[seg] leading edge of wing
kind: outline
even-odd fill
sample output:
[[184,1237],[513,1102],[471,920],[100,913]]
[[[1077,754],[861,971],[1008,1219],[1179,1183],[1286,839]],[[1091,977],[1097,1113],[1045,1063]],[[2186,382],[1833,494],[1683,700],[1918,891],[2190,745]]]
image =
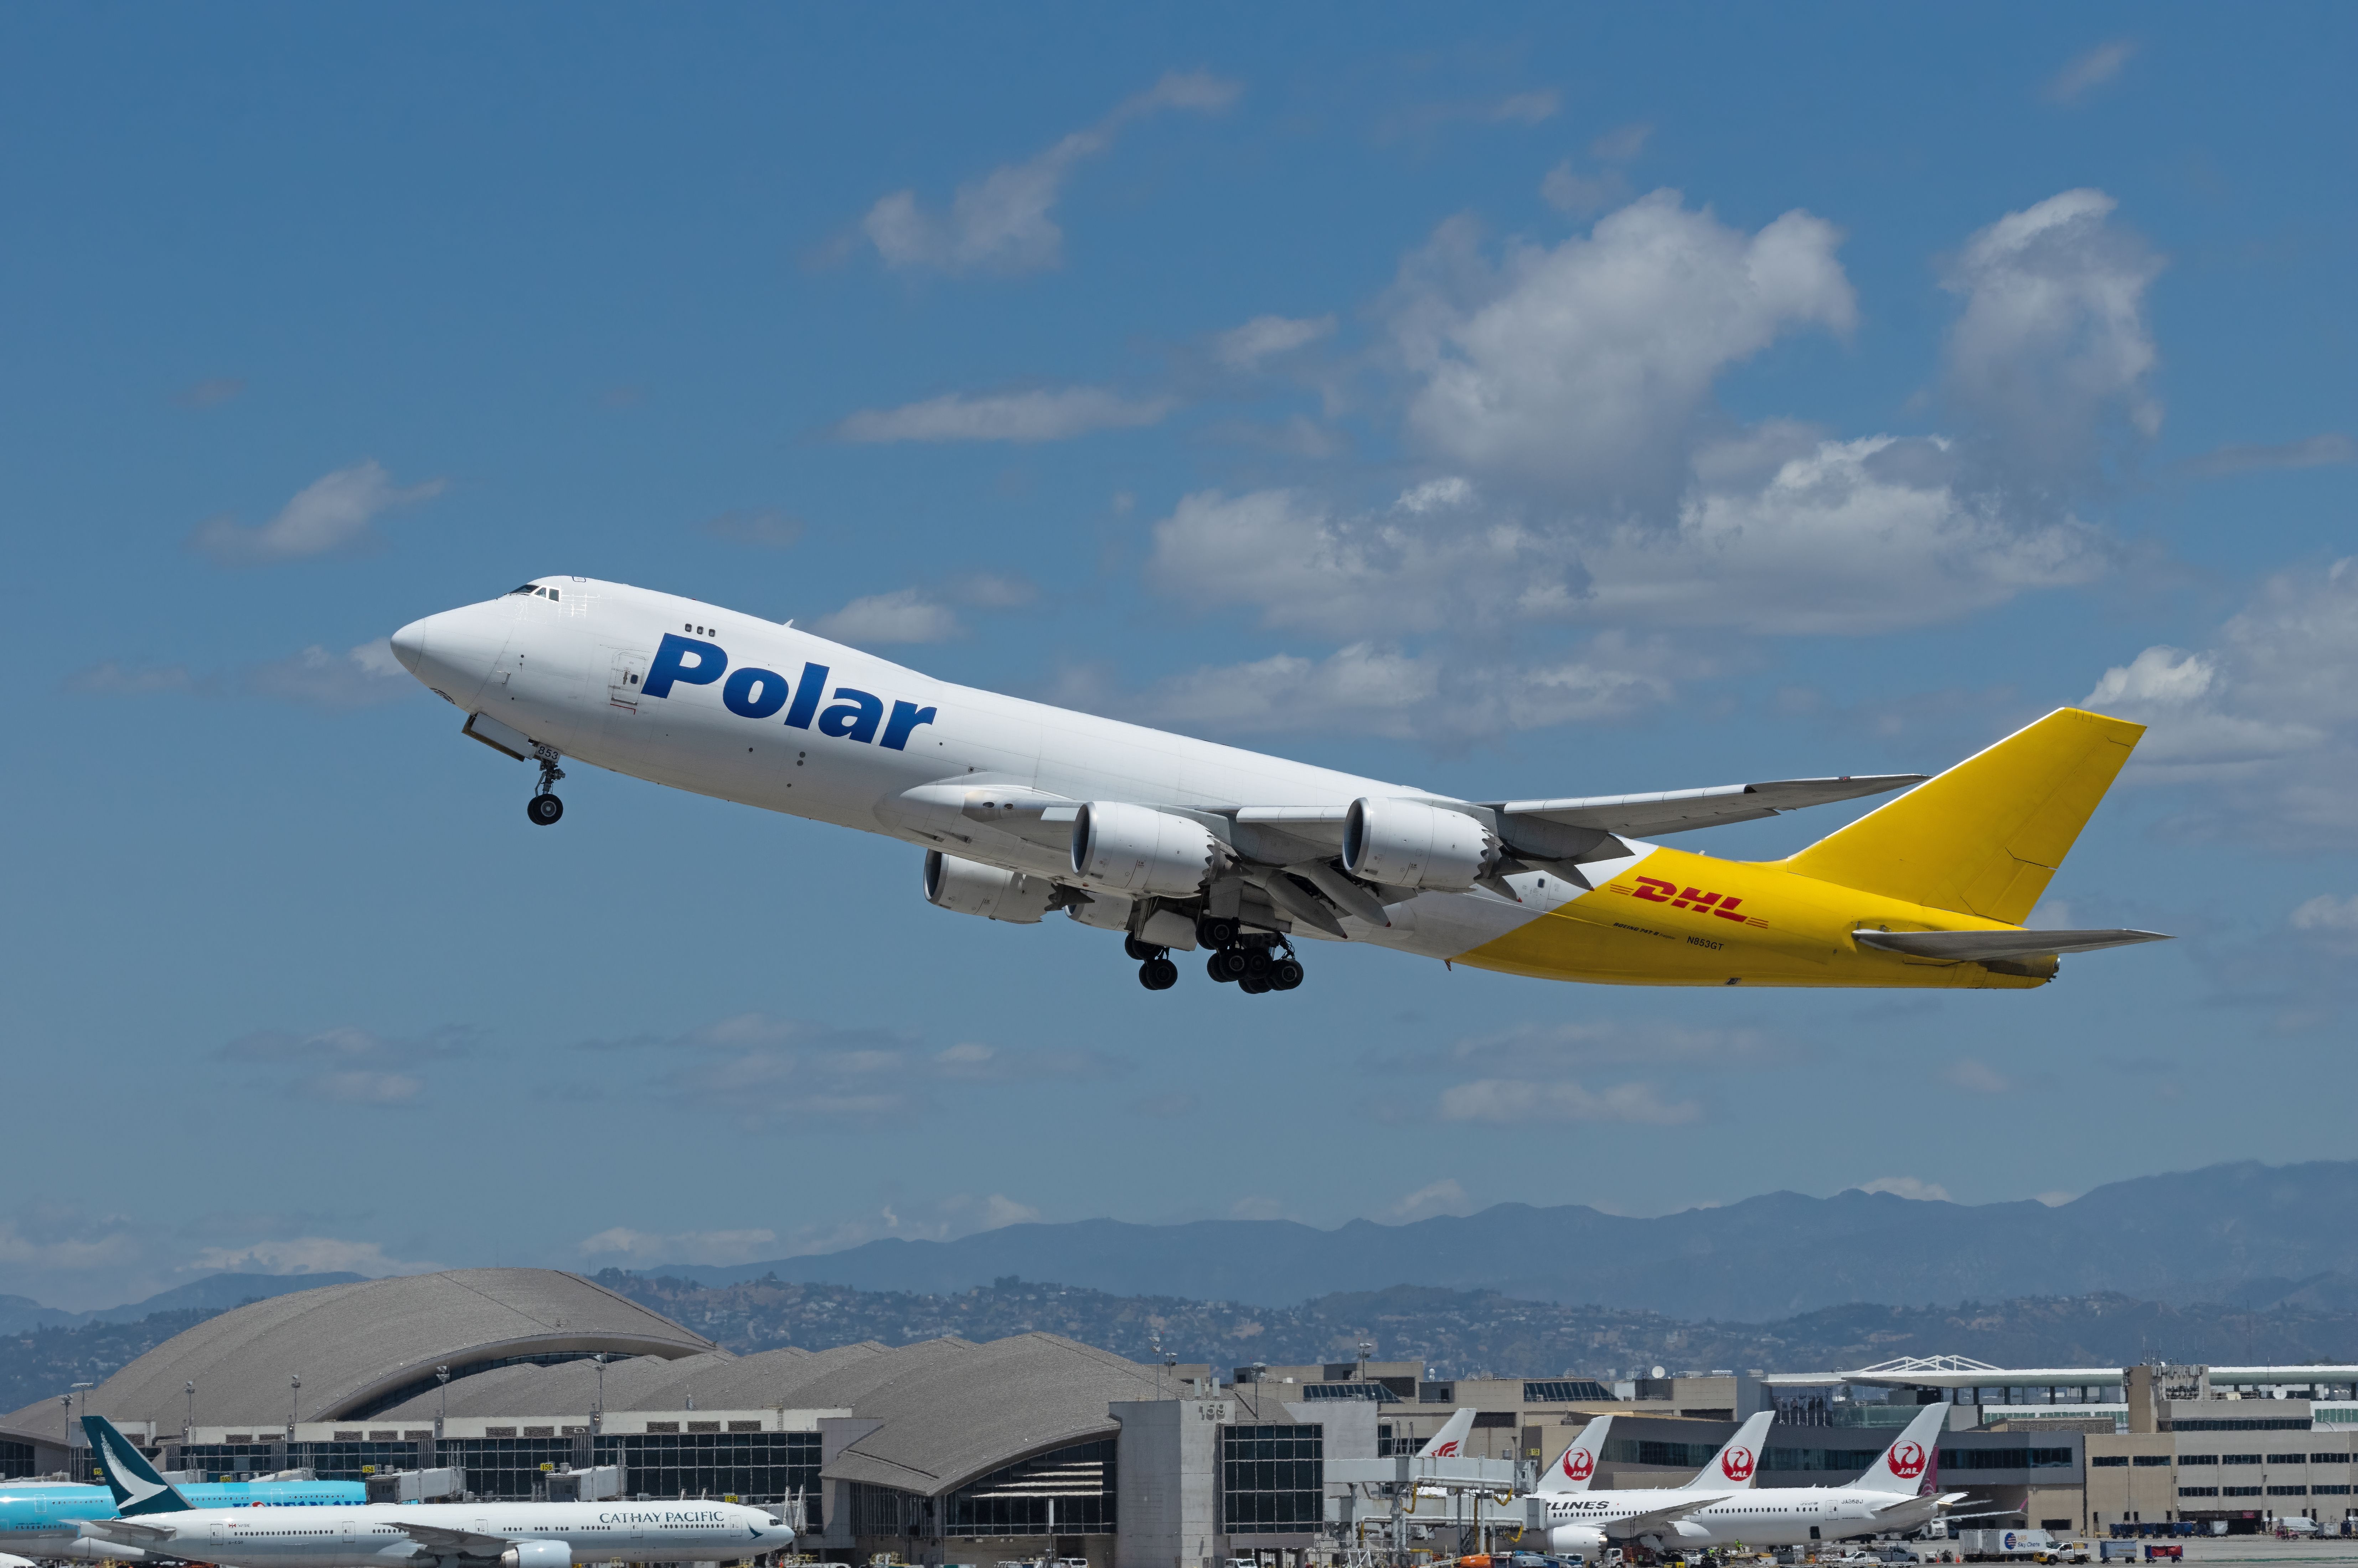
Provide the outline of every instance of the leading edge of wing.
[[1922,783],[1930,775],[1909,773],[1774,781],[1644,794],[1504,802],[1494,808],[1506,816],[1533,817],[1561,825],[1650,838],[1704,827],[1757,819],[1803,807],[1868,796]]

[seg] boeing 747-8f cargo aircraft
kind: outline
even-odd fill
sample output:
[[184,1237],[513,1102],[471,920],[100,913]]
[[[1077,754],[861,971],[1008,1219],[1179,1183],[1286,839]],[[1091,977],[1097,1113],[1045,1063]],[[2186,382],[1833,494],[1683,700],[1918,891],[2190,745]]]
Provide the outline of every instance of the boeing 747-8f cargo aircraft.
[[[2162,938],[2143,931],[2025,931],[2023,922],[2143,731],[2140,725],[2062,708],[1930,781],[1917,774],[1771,781],[1641,795],[1472,802],[947,683],[785,625],[642,588],[560,576],[405,625],[391,640],[404,667],[466,714],[465,734],[541,770],[527,816],[550,826],[564,809],[552,790],[568,758],[724,799],[892,837],[923,849],[925,895],[942,909],[1019,924],[1055,912],[1122,934],[1149,989],[1176,982],[1171,950],[1209,949],[1207,972],[1249,992],[1291,989],[1303,979],[1293,937],[1362,942],[1464,965],[1544,978],[1629,984],[2029,989],[2054,977],[2060,955]],[[1881,793],[1920,786],[1783,861],[1735,862],[1649,843],[1646,838]]]

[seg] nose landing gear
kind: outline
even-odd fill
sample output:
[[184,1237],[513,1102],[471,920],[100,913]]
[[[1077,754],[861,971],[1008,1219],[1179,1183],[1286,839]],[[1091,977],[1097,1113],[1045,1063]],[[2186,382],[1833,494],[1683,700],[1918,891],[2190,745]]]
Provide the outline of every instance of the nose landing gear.
[[537,745],[533,752],[540,764],[540,773],[535,794],[527,804],[527,819],[538,826],[553,825],[560,819],[564,810],[562,802],[552,791],[555,784],[567,776],[557,764],[561,754],[546,745]]

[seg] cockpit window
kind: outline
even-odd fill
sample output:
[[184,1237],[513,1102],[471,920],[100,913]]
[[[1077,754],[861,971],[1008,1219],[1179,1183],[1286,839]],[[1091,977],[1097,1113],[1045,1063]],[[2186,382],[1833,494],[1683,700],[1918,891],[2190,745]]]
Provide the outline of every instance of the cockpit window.
[[536,592],[538,585],[527,582],[510,591],[510,596],[518,595],[530,595]]
[[560,590],[553,586],[546,589],[546,597],[553,601],[560,600]]

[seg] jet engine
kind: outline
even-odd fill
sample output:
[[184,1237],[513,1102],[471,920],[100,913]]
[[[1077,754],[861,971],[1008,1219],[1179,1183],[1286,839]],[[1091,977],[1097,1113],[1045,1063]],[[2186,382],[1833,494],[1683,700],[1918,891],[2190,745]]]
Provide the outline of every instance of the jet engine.
[[1497,840],[1479,822],[1461,813],[1411,800],[1363,797],[1353,802],[1346,816],[1342,860],[1347,871],[1366,881],[1392,886],[1460,892],[1471,887],[1497,849]]
[[1204,826],[1187,817],[1132,804],[1091,801],[1078,809],[1070,843],[1073,872],[1090,885],[1140,894],[1183,896],[1197,892],[1220,854],[1217,842]]
[[571,1568],[572,1552],[568,1541],[557,1540],[533,1540],[515,1542],[500,1553],[497,1561],[501,1568]]
[[1606,1543],[1603,1530],[1590,1525],[1569,1524],[1552,1527],[1547,1535],[1551,1552],[1561,1554],[1576,1552],[1585,1554],[1593,1562]]
[[925,859],[924,889],[928,902],[946,910],[1010,923],[1034,924],[1041,922],[1055,891],[1050,881],[929,849]]

